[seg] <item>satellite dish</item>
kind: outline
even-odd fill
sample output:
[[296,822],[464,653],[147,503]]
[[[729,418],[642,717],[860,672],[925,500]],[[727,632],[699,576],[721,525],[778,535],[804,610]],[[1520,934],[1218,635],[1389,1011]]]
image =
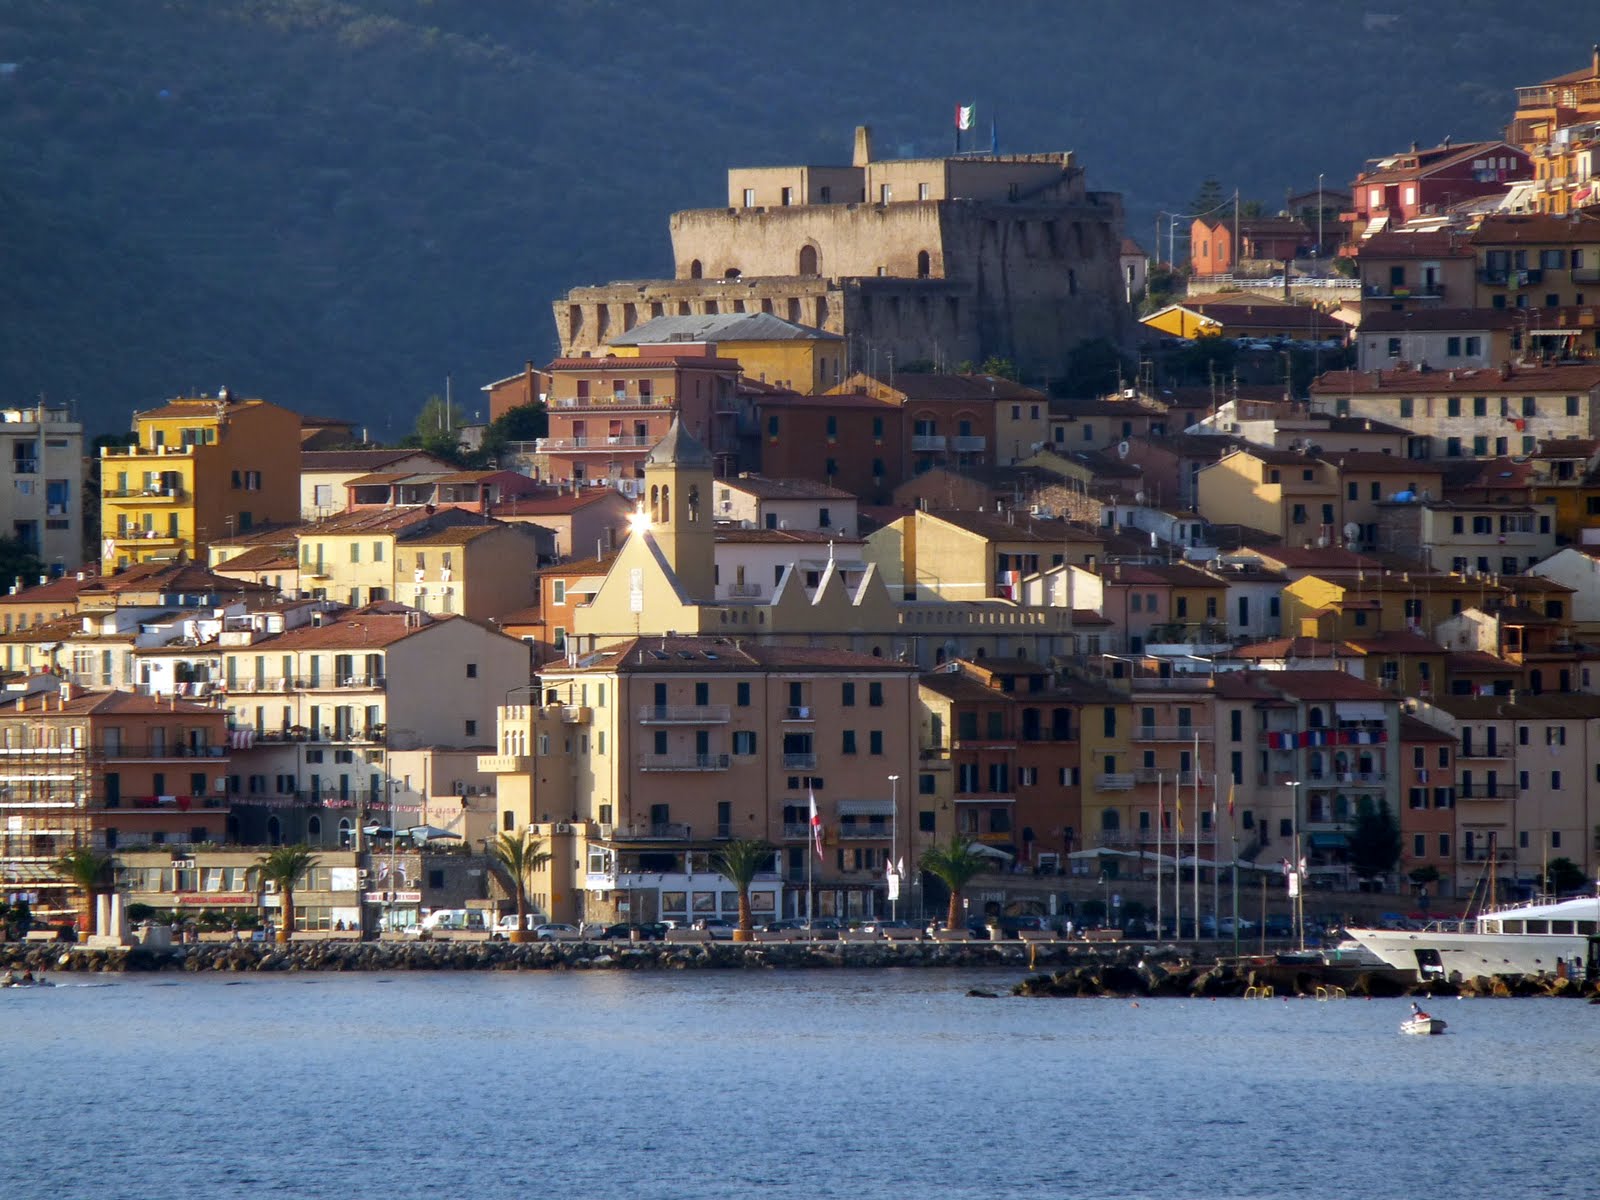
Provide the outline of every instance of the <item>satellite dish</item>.
[[1142,489],[1135,494],[1136,503],[1143,505],[1146,501],[1146,494]]
[[1129,444],[1125,439],[1117,444],[1117,452],[1120,458],[1126,458],[1129,452]]
[[1354,540],[1358,538],[1360,534],[1360,526],[1354,522],[1349,522],[1343,528],[1344,535],[1347,540]]

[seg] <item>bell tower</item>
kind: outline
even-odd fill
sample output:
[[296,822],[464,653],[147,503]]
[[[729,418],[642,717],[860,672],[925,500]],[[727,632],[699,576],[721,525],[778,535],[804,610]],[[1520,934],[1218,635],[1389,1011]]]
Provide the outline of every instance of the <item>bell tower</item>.
[[696,601],[712,601],[715,595],[714,572],[713,461],[706,448],[685,430],[676,416],[666,436],[651,451],[644,461],[644,496],[651,534],[686,594]]

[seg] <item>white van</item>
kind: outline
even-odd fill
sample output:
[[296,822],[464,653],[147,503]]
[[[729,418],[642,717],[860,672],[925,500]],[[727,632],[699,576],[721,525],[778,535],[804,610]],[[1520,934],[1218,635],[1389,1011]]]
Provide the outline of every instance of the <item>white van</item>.
[[481,910],[455,909],[439,909],[428,914],[421,922],[419,928],[420,932],[449,931],[485,930],[484,914]]

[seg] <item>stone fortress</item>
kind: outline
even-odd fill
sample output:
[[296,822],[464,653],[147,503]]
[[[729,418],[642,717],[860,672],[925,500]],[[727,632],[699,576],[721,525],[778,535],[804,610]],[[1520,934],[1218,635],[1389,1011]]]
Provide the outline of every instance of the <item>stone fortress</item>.
[[892,370],[894,363],[930,362],[945,369],[993,356],[1012,359],[1026,375],[1057,371],[1070,348],[1089,338],[1125,342],[1133,326],[1118,265],[1124,218],[1119,194],[1090,191],[1072,152],[1014,155],[972,154],[926,159],[874,160],[870,128],[858,127],[852,165],[730,169],[727,208],[681,211],[670,218],[675,279],[624,281],[572,289],[553,306],[563,356],[594,354],[614,336],[654,317],[764,311],[847,338],[854,370]]

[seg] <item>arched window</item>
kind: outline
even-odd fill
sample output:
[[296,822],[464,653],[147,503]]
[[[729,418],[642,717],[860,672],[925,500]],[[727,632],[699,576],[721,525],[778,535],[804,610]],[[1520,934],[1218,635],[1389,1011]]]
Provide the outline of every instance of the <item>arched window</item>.
[[926,250],[918,251],[917,260],[917,268],[916,273],[918,278],[924,279],[929,277],[931,272],[931,261],[929,253]]
[[338,825],[339,845],[343,848],[351,845],[353,838],[353,827],[350,818],[341,818]]
[[819,274],[819,258],[817,250],[814,246],[806,245],[800,249],[798,260],[798,274],[805,276],[813,276]]
[[693,279],[699,279],[703,277],[703,267],[700,260],[696,259],[691,261],[689,269],[689,277]]
[[730,267],[724,271],[724,278],[728,280],[736,280],[741,277],[742,271],[737,267]]
[[655,485],[651,485],[649,497],[649,509],[651,520],[656,522],[660,522],[660,500],[659,487]]
[[691,484],[688,491],[687,504],[687,519],[691,522],[698,522],[700,514],[700,498],[697,484]]
[[314,815],[308,818],[307,825],[307,834],[308,838],[319,838],[322,834],[320,817]]
[[278,816],[274,815],[268,818],[266,825],[267,838],[270,845],[280,845],[282,840],[281,825]]
[[1310,728],[1316,729],[1324,727],[1323,710],[1319,707],[1314,706],[1309,710],[1308,717],[1308,723]]
[[670,524],[672,520],[672,514],[670,496],[670,486],[661,486],[660,511],[658,521],[662,524]]
[[1308,771],[1311,779],[1322,779],[1324,772],[1324,758],[1320,751],[1313,751],[1308,757]]

